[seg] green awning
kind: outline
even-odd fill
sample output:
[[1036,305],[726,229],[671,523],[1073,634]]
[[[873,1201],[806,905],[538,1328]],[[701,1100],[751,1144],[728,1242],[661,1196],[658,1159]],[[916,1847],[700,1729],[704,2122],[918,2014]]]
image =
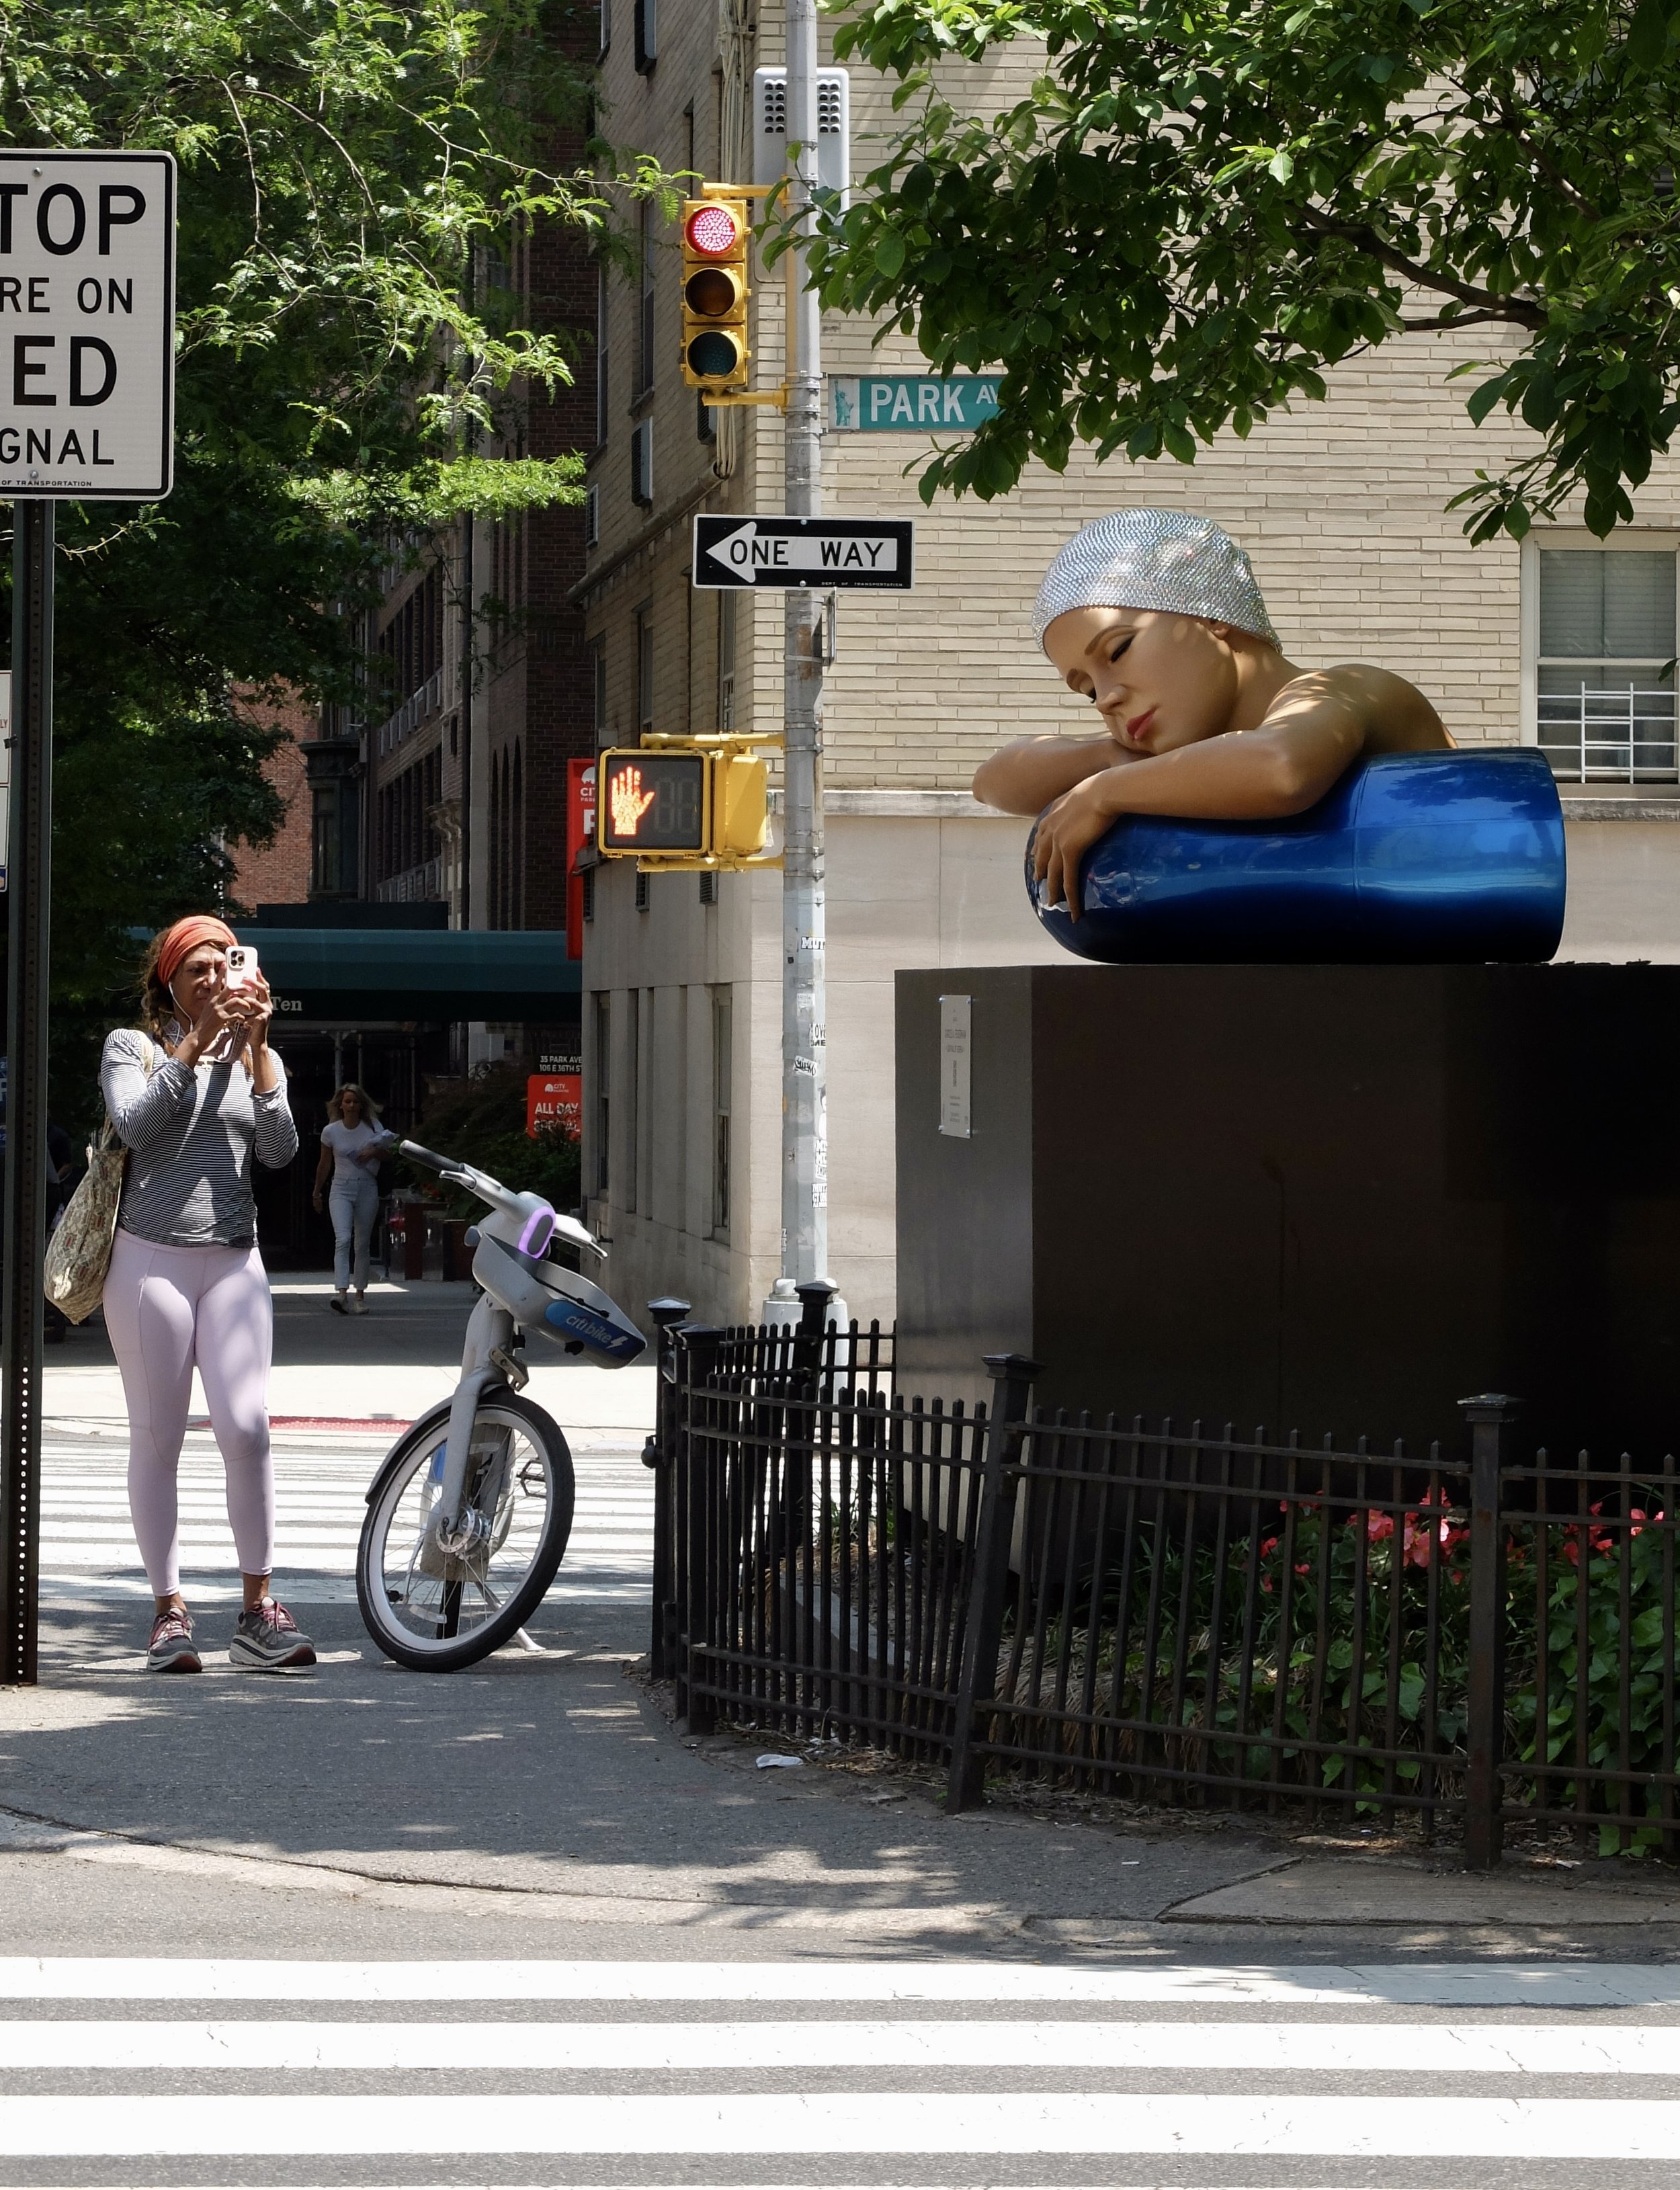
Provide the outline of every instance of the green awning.
[[567,958],[564,931],[485,931],[342,928],[296,928],[241,922],[240,939],[254,947],[278,1004],[281,1024],[290,1018],[355,1021],[557,1020],[575,1018],[581,993],[581,962]]

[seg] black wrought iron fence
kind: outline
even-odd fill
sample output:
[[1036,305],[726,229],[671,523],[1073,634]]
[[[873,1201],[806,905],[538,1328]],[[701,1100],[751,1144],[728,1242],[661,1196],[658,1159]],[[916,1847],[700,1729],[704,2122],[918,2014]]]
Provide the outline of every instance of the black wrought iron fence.
[[889,1331],[825,1329],[828,1288],[805,1287],[798,1330],[711,1330],[682,1323],[683,1303],[660,1302],[660,1419],[647,1455],[658,1470],[653,1660],[695,1728],[723,1717],[796,1734],[859,1739],[947,1766],[954,1807],[978,1800],[989,1763],[1155,1801],[1311,1810],[1461,1828],[1470,1863],[1496,1860],[1505,1823],[1520,1818],[1677,1852],[1675,1471],[1513,1457],[1512,1404],[1495,1396],[1467,1402],[1469,1461],[1268,1438],[1047,1413],[1032,1406],[1033,1362],[994,1356],[992,1404],[969,1411],[897,1394]]

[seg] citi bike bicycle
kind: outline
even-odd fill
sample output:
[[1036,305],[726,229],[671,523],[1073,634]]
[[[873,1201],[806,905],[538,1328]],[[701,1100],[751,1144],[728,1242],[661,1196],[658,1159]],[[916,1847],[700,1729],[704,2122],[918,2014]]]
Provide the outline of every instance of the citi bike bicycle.
[[560,1566],[571,1527],[575,1491],[571,1456],[560,1426],[522,1393],[529,1376],[519,1349],[532,1331],[604,1366],[621,1367],[643,1353],[645,1342],[628,1317],[599,1285],[547,1258],[550,1244],[560,1240],[604,1257],[605,1251],[583,1226],[534,1194],[514,1192],[476,1168],[403,1140],[401,1152],[480,1198],[490,1212],[465,1236],[474,1250],[471,1274],[482,1291],[468,1319],[460,1379],[452,1398],[417,1419],[386,1455],[368,1491],[356,1564],[358,1603],[366,1627],[381,1650],[406,1668],[449,1672],[477,1662],[516,1636],[542,1600]]

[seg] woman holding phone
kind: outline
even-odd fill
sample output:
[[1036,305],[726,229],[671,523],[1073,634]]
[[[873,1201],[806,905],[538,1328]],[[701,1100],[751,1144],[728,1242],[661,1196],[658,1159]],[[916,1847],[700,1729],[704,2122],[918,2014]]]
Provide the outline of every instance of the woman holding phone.
[[357,1083],[344,1083],[327,1104],[329,1123],[322,1131],[321,1156],[312,1194],[313,1206],[320,1213],[326,1194],[335,1237],[334,1288],[329,1308],[340,1313],[365,1313],[371,1235],[380,1206],[377,1176],[379,1158],[395,1145],[395,1137],[378,1126],[378,1108]]
[[196,1366],[226,1471],[228,1512],[242,1572],[244,1603],[229,1646],[233,1662],[270,1671],[315,1663],[315,1650],[271,1592],[275,1502],[267,1392],[272,1345],[272,1297],[257,1243],[252,1164],[283,1167],[298,1148],[281,1060],[269,1047],[270,994],[249,952],[228,967],[237,939],[219,918],[197,915],[178,922],[152,940],[142,973],[142,1027],[111,1032],[105,1045],[100,1077],[107,1112],[130,1155],[103,1304],[130,1416],[129,1494],[133,1527],[156,1602],[147,1663],[157,1671],[201,1671],[191,1619],[180,1591],[176,1475]]

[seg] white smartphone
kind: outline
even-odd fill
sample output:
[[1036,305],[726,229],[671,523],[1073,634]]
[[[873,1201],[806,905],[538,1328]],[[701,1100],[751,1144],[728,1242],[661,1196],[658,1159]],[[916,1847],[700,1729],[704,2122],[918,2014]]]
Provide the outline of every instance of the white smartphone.
[[227,950],[225,962],[225,985],[230,991],[253,986],[258,975],[258,952],[254,947],[234,945]]

